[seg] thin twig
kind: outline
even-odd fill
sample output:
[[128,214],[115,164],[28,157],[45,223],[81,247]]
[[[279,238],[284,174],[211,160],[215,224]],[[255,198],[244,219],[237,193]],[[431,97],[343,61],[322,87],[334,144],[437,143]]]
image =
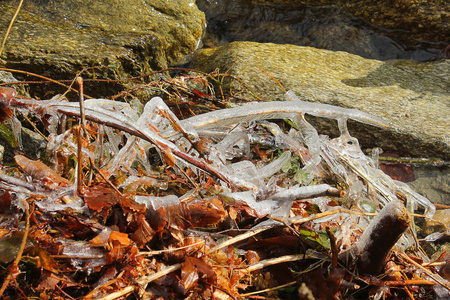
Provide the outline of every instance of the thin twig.
[[[300,224],[314,220],[330,216],[334,214],[340,213],[344,213],[360,215],[365,216],[375,216],[378,214],[374,213],[364,213],[347,209],[346,209],[339,207],[339,208],[321,213],[316,214],[308,216],[309,217],[303,217],[297,216],[289,219],[289,221],[293,224]],[[279,219],[275,218],[272,219],[279,221]]]
[[287,255],[279,257],[267,259],[254,263],[245,268],[246,271],[251,272],[257,270],[259,270],[265,267],[277,264],[288,262],[296,261],[306,259],[318,259],[318,257],[309,255],[307,254],[298,254],[296,255]]
[[447,283],[440,275],[432,273],[432,272],[425,268],[421,265],[416,262],[407,255],[403,253],[399,253],[400,256],[423,271],[435,281],[439,284],[445,288],[450,291],[450,287]]
[[83,94],[84,92],[83,81],[82,77],[78,76],[76,79],[77,82],[79,86],[79,97],[80,109],[80,113],[81,125],[83,129],[83,133],[86,125],[85,116],[84,100],[84,96]]
[[269,288],[262,290],[252,292],[243,294],[240,294],[241,297],[247,297],[253,295],[267,292],[276,290],[287,287],[294,285],[298,282],[294,281],[293,281],[286,284],[281,285],[271,288]]
[[103,175],[103,173],[96,167],[94,162],[92,158],[89,158],[91,166],[92,166],[97,173],[101,176],[103,180],[117,192],[120,196],[121,197],[123,197],[123,195],[111,181]]
[[[48,77],[34,73],[26,71],[13,69],[5,68],[0,68],[0,71],[5,71],[15,73],[26,74],[24,75],[32,76],[44,79],[51,82],[64,87],[68,89],[77,93],[79,93],[79,91],[69,86],[64,84],[60,81],[52,79]],[[86,98],[92,98],[92,97],[85,95]],[[13,83],[7,83],[10,84],[15,84]]]
[[0,50],[0,56],[2,52],[6,43],[8,37],[11,29],[18,14],[20,10],[23,3],[23,0],[21,0],[18,5],[14,14],[10,22],[3,40]]
[[338,264],[338,249],[336,243],[336,239],[334,235],[329,226],[327,226],[326,229],[326,231],[330,241],[330,245],[332,252],[332,268],[337,268]]
[[[112,293],[107,295],[107,296],[100,298],[97,299],[99,300],[113,300],[127,295],[131,293],[135,290],[135,287],[133,286],[128,286],[123,289]],[[89,299],[88,297],[87,299]]]
[[78,158],[77,165],[77,194],[81,197],[83,194],[82,173],[82,169],[83,165],[82,160],[83,159],[82,152],[82,145],[81,132],[81,128],[79,124],[78,126],[74,127],[77,140],[77,160]]
[[210,253],[212,253],[223,248],[238,242],[246,239],[274,227],[274,225],[272,226],[268,226],[260,227],[256,229],[250,230],[249,231],[245,233],[232,238],[210,249]]
[[[140,286],[144,291],[149,283],[162,277],[181,268],[182,264],[175,264],[149,276],[145,276],[138,279],[136,281]],[[128,286],[123,289],[108,295],[97,300],[113,300],[127,295],[131,293],[135,290],[136,286]]]
[[[18,265],[21,259],[22,259],[22,255],[26,244],[29,231],[30,223],[30,215],[31,215],[28,208],[28,203],[26,203],[25,208],[26,220],[26,224],[22,242],[15,260],[14,261],[10,267],[10,272],[6,277],[2,286],[0,289],[0,299],[11,281],[15,279],[18,275],[20,271]],[[16,274],[11,274],[13,272]]]
[[285,94],[286,92],[287,94],[287,91],[281,83],[275,78],[267,72],[257,65],[256,66],[260,71],[264,73],[272,79],[281,87]]

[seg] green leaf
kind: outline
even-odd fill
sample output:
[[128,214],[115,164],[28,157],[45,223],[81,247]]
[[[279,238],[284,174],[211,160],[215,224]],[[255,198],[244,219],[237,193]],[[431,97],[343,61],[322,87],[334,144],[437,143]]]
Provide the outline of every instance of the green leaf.
[[0,124],[0,133],[7,142],[14,148],[18,146],[18,143],[12,131],[4,124]]
[[322,246],[322,247],[327,249],[331,249],[331,246],[329,241],[328,236],[325,230],[322,230],[318,232],[312,230],[306,229],[300,229],[299,232],[302,237],[304,237],[304,240],[313,247],[315,247]]

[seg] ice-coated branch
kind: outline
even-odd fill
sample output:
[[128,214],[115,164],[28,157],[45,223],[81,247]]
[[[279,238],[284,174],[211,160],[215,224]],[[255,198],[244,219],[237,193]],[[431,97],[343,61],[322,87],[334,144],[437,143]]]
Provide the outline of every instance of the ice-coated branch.
[[279,201],[291,201],[323,196],[330,195],[336,196],[337,195],[341,196],[342,191],[338,190],[339,189],[334,188],[327,184],[318,184],[320,185],[303,186],[290,188],[277,193],[270,197],[268,197],[272,200]]
[[[162,149],[167,149],[171,151],[173,155],[207,172],[215,175],[219,178],[235,187],[250,190],[258,190],[258,187],[241,178],[237,179],[221,171],[216,167],[207,163],[203,160],[192,156],[180,150],[176,145],[162,137],[156,132],[145,126],[141,126],[134,120],[125,115],[120,111],[112,111],[104,108],[90,105],[99,102],[106,104],[111,104],[112,108],[114,101],[99,99],[95,102],[86,101],[85,106],[85,113],[86,119],[97,123],[106,125],[123,131],[147,141]],[[26,107],[41,114],[55,112],[79,117],[79,104],[52,100],[37,101],[32,99],[21,99],[13,98],[8,105],[20,107]]]
[[[244,122],[272,119],[281,119],[286,118],[291,119],[299,115],[306,114],[321,117],[335,119],[351,119],[360,122],[379,127],[391,127],[384,120],[356,109],[349,109],[326,104],[309,102],[298,100],[293,101],[278,101],[254,103],[233,108],[220,110],[215,111],[195,116],[181,121],[181,125],[189,125],[196,129],[201,128],[205,128],[221,126]],[[287,97],[296,97],[292,90],[287,93]]]

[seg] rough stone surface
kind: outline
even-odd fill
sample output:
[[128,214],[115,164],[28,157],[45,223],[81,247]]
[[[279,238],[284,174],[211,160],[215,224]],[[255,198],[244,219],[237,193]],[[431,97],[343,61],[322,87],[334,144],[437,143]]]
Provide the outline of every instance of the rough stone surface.
[[374,1],[370,0],[350,1],[343,1],[343,8],[356,16],[360,17],[373,24],[388,29],[403,30],[409,34],[404,36],[410,40],[410,42],[417,41],[447,42],[450,35],[450,2],[446,0],[434,0],[428,1],[415,0],[411,1],[397,0],[392,0]]
[[446,205],[450,205],[450,169],[447,167],[439,168],[424,167],[420,168],[415,168],[414,171],[415,177],[418,178],[414,181],[407,184],[415,191],[429,199],[434,203]]
[[326,0],[320,1],[290,0],[269,1],[225,0],[212,1],[206,0],[198,0],[197,5],[205,13],[208,23],[205,46],[218,46],[231,41],[244,41],[267,42],[308,46],[336,51],[343,51],[359,55],[363,57],[382,60],[402,58],[425,61],[435,58],[440,50],[447,45],[450,34],[450,25],[448,21],[450,14],[449,1],[443,0],[406,2],[401,0],[387,1],[365,1]]
[[446,209],[442,210],[437,210],[432,220],[428,220],[428,219],[425,220],[423,225],[422,232],[423,235],[427,235],[431,234],[435,232],[445,231],[448,226],[450,226],[450,209]]
[[[118,0],[114,1],[98,0],[71,0],[57,1],[41,0],[39,1],[25,1],[12,29],[1,57],[1,65],[11,68],[25,70],[58,79],[73,78],[76,72],[88,67],[102,67],[95,70],[95,78],[111,78],[116,79],[134,76],[165,68],[169,65],[177,63],[197,48],[205,25],[204,14],[198,10],[194,0],[176,0],[172,1],[158,0]],[[16,9],[18,1],[0,1],[0,31],[4,34]],[[83,75],[94,74],[90,69]]]
[[[424,63],[404,60],[381,61],[366,59],[351,54],[290,45],[262,44],[250,42],[234,42],[222,47],[201,50],[193,63],[194,68],[207,72],[211,72],[218,67],[223,72],[231,68],[228,72],[240,78],[264,100],[283,100],[284,92],[275,81],[260,70],[262,69],[280,82],[286,90],[292,89],[302,100],[314,101],[358,109],[382,117],[392,125],[392,129],[386,130],[350,122],[351,133],[358,138],[364,147],[378,147],[417,157],[436,157],[448,160],[450,156],[450,129],[449,125],[450,105],[450,60],[444,60]],[[237,92],[243,88],[237,80],[225,80],[223,90]],[[329,128],[336,125],[322,119],[315,125],[330,134]],[[238,97],[256,100],[246,89]]]
[[[413,43],[424,41],[439,42],[447,42],[450,35],[450,24],[448,21],[450,18],[450,2],[446,0],[414,0],[410,1],[398,0],[382,0],[378,1],[368,0],[319,0],[314,2],[315,6],[325,6],[330,5],[337,6],[342,10],[348,12],[357,17],[361,18],[365,21],[377,26],[387,29],[396,30],[392,34],[402,34],[404,38]],[[311,5],[311,1],[305,0],[255,0],[256,3],[284,5],[289,5],[296,8],[300,5]]]

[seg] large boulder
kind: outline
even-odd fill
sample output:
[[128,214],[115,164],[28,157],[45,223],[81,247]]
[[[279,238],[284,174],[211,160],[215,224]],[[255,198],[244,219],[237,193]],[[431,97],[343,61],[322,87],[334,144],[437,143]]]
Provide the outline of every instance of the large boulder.
[[[193,63],[194,68],[206,72],[211,72],[218,68],[223,72],[229,69],[228,73],[240,78],[247,84],[244,88],[240,81],[226,78],[222,90],[236,92],[243,90],[238,97],[256,101],[250,89],[266,101],[283,100],[283,90],[274,79],[278,80],[286,90],[292,89],[302,100],[326,103],[351,108],[355,108],[381,117],[392,125],[392,129],[386,130],[350,122],[351,134],[357,137],[364,147],[378,147],[417,157],[436,157],[448,160],[450,156],[450,61],[417,62],[406,60],[379,61],[364,58],[344,52],[338,52],[291,45],[263,44],[251,42],[234,42],[222,47],[200,50]],[[323,119],[312,120],[319,129],[333,135],[338,133],[329,130],[336,128],[335,124]]]
[[[56,1],[42,0],[38,1],[25,1],[13,26],[2,54],[0,64],[5,67],[25,70],[58,79],[72,79],[75,73],[85,68],[84,76],[99,78],[122,79],[166,68],[170,65],[182,62],[184,57],[194,52],[199,46],[205,24],[204,14],[197,8],[194,0],[175,0],[171,1],[159,0],[118,0],[114,1],[98,0],[70,0]],[[0,31],[4,33],[16,9],[17,1],[6,0],[0,2]],[[97,90],[90,93],[102,94]],[[90,67],[98,67],[94,71]],[[100,89],[97,83],[95,89]]]
[[382,60],[402,58],[404,59],[429,60],[433,59],[441,49],[447,45],[450,34],[450,8],[448,0],[418,1],[384,0],[379,1],[365,0],[321,0],[317,1],[299,0],[221,0],[215,1],[197,0],[197,5],[205,14],[208,21],[208,26],[205,44],[214,46],[233,41],[244,41],[267,42],[308,46],[324,49],[347,52],[370,58]]

